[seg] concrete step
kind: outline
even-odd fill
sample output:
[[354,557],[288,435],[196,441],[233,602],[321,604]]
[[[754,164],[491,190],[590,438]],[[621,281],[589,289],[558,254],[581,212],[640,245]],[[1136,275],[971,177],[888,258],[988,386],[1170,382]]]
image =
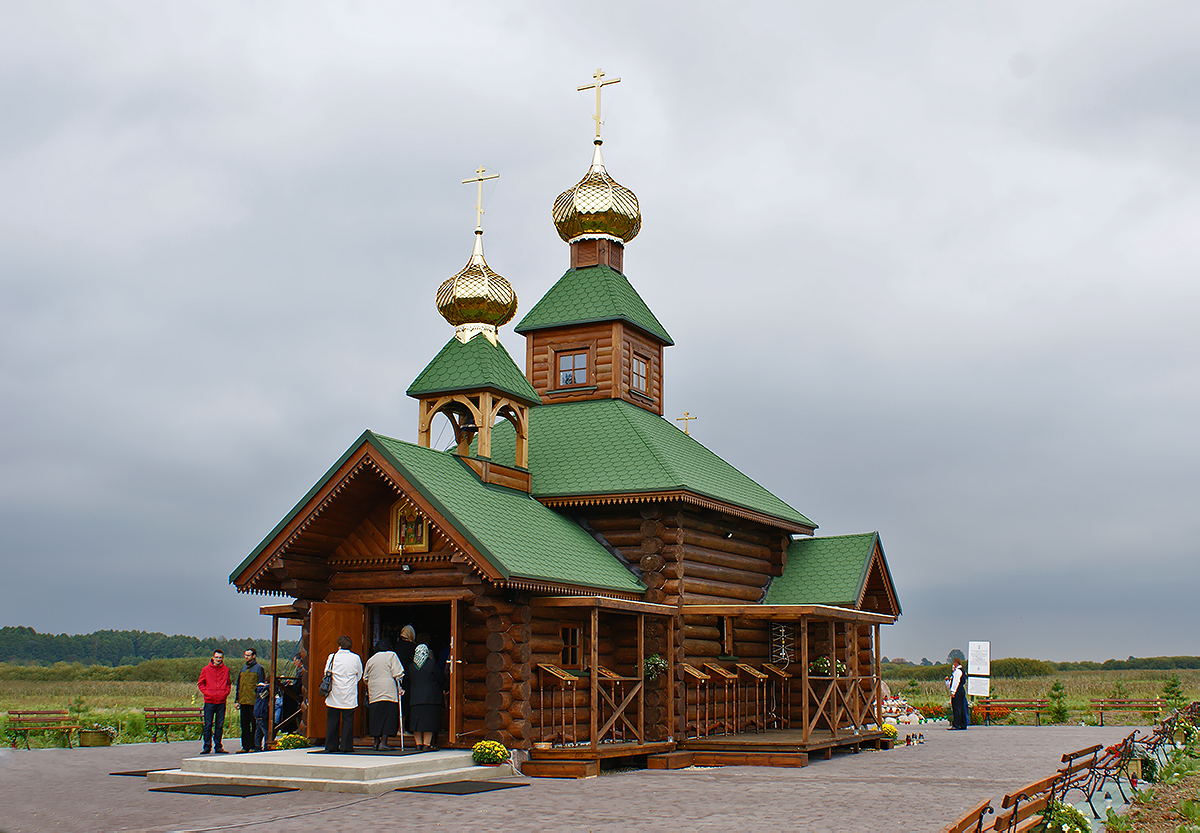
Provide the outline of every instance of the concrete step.
[[208,756],[183,760],[180,769],[152,772],[147,777],[152,782],[178,784],[218,783],[286,787],[325,791],[377,794],[402,787],[461,780],[488,780],[515,775],[509,764],[493,767],[475,765],[469,750],[442,750],[398,757],[363,755],[311,755],[308,750],[286,750],[235,756]]

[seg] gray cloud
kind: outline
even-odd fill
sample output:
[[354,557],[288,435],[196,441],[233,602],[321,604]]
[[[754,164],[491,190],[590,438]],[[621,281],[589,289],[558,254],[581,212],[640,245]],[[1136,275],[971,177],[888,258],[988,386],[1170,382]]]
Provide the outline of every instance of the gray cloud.
[[[361,2],[336,5],[11,4],[0,13],[0,274],[0,545],[7,571],[32,591],[7,599],[3,623],[70,631],[119,626],[203,634],[265,633],[255,598],[233,595],[224,578],[365,427],[413,440],[417,409],[402,391],[451,333],[432,308],[433,290],[469,256],[473,195],[457,182],[481,163],[503,176],[485,195],[488,261],[513,282],[526,311],[568,265],[548,218],[552,198],[582,175],[590,155],[590,99],[573,91],[599,65],[625,80],[605,100],[606,161],[643,202],[645,229],[626,254],[628,274],[679,344],[667,353],[667,410],[700,414],[694,435],[820,523],[824,534],[880,529],[906,613],[885,638],[886,654],[939,657],[969,639],[992,639],[996,653],[1065,659],[1192,652],[1183,589],[1196,582],[1200,394],[1196,139],[1196,12],[1186,4],[831,6],[693,4],[687,11],[621,3],[604,10],[556,4],[426,6]],[[1132,610],[1139,626],[1113,628],[1113,610]],[[504,341],[519,360],[523,341],[507,331]]]

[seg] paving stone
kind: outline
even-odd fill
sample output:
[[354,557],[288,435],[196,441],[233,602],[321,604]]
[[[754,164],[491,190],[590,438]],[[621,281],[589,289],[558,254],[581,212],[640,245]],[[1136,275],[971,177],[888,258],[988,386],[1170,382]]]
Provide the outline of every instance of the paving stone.
[[307,791],[247,798],[150,793],[145,779],[107,775],[114,771],[177,767],[181,759],[198,754],[198,743],[145,744],[69,750],[0,750],[0,831],[189,831],[232,829],[252,831],[361,831],[390,828],[456,830],[485,826],[507,830],[711,830],[790,829],[804,831],[934,831],[987,796],[997,801],[1006,792],[1055,771],[1061,754],[1097,743],[1112,744],[1131,732],[1133,727],[973,727],[963,733],[925,726],[926,744],[880,752],[840,753],[800,769],[733,767],[671,771],[626,771],[579,781],[534,778],[528,788],[460,796],[392,792],[370,797]]

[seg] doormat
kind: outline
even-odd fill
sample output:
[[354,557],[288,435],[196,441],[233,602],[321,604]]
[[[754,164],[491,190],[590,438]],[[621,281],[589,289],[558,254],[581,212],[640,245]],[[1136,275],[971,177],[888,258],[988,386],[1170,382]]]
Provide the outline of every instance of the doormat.
[[530,785],[523,783],[500,783],[492,781],[484,781],[465,780],[402,788],[398,788],[396,791],[431,793],[451,795],[464,795],[518,787],[525,787]]
[[246,797],[286,792],[297,791],[293,788],[228,784],[206,783],[153,788],[148,791],[158,792],[237,797]]
[[147,773],[158,770],[134,770],[130,771],[109,772],[109,774],[113,776],[123,776],[144,777],[149,774]]
[[[397,757],[418,754],[420,750],[412,749],[407,749],[403,751],[396,749],[388,751],[381,750],[377,751],[370,748],[355,750],[352,754],[355,756],[372,756]],[[310,750],[308,754],[333,755],[343,755],[349,753],[331,752],[327,752],[322,748],[318,749]]]

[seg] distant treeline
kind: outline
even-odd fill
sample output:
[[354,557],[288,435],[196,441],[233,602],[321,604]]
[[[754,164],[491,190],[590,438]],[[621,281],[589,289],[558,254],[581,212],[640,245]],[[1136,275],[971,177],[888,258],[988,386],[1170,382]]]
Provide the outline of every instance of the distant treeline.
[[[223,649],[231,665],[247,648],[253,648],[263,660],[270,656],[270,639],[212,637],[203,639],[181,635],[171,636],[155,632],[106,630],[81,635],[41,634],[28,627],[2,627],[0,631],[0,662],[23,665],[52,665],[56,663],[68,663],[88,666],[135,667],[148,661],[211,656],[214,650]],[[298,642],[281,640],[277,648],[281,662],[290,659],[296,651]],[[96,679],[143,679],[136,677],[99,677]]]
[[[1052,662],[1026,658],[1008,658],[992,660],[989,666],[992,678],[1023,678],[1053,675],[1058,672],[1092,670],[1153,670],[1200,669],[1200,657],[1192,656],[1132,658],[1125,660],[1110,659],[1103,662],[1086,661],[1074,662]],[[950,666],[946,664],[923,666],[887,663],[882,665],[882,674],[885,678],[896,679],[936,680],[945,677],[948,673]]]

